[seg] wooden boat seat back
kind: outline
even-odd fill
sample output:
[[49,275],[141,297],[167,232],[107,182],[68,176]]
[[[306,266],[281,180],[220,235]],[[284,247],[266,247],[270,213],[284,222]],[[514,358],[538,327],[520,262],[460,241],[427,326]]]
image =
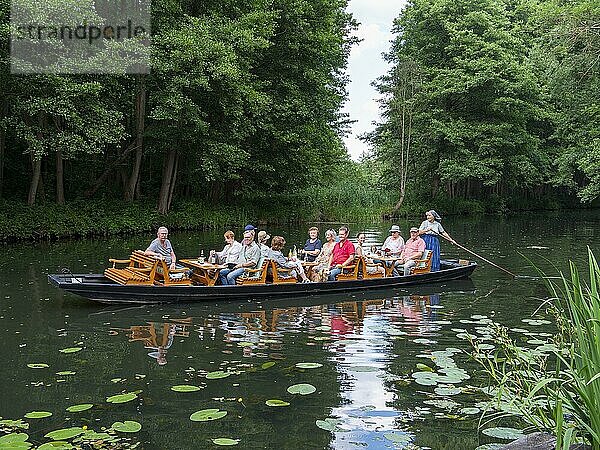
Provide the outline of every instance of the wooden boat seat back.
[[[384,278],[384,273],[378,269],[384,267],[378,263],[367,262],[367,258],[361,256],[357,264],[360,266],[359,271],[363,279],[380,278]],[[373,271],[373,268],[376,268],[376,271]]]
[[236,284],[240,285],[247,284],[265,284],[270,263],[269,259],[262,257],[258,262],[256,269],[246,269],[243,275],[236,279]]
[[187,274],[190,269],[186,268],[180,268],[170,269],[164,260],[158,260],[158,263],[156,271],[156,282],[165,286],[176,285],[192,286],[192,281]]
[[429,273],[431,270],[432,250],[425,250],[421,259],[416,260],[416,264],[411,270],[411,274],[418,274]]
[[270,262],[271,267],[271,271],[273,279],[273,284],[290,283],[295,283],[298,281],[296,277],[292,276],[291,272],[293,269],[278,267],[275,261]]
[[337,280],[356,280],[358,279],[360,263],[360,257],[355,257],[354,264],[349,265],[343,268],[342,272],[337,276]]
[[[128,285],[151,285],[155,283],[156,271],[159,261],[152,257],[145,255],[141,250],[136,250],[131,255],[129,259],[125,260],[109,259],[113,266],[104,270],[104,276],[119,284]],[[119,269],[116,264],[129,264],[125,267]]]

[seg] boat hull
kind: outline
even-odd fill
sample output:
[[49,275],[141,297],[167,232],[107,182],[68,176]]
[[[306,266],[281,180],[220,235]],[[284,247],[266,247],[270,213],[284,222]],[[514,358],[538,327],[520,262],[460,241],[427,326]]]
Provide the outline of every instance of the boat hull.
[[267,299],[300,297],[338,293],[418,286],[453,280],[468,278],[478,265],[474,262],[462,266],[456,261],[442,261],[442,270],[423,274],[397,277],[351,280],[317,283],[297,283],[225,286],[164,286],[120,285],[109,280],[101,274],[54,274],[48,275],[49,282],[66,291],[94,301],[106,304],[142,304],[165,303],[185,303]]

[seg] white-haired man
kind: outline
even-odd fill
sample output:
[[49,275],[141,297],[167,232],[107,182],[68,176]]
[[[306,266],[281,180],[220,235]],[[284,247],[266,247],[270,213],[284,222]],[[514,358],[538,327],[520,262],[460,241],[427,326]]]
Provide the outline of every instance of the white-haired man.
[[144,253],[149,256],[154,256],[164,260],[168,264],[170,269],[176,269],[176,256],[170,242],[167,238],[168,234],[168,228],[161,226],[157,232],[157,238],[152,241]]

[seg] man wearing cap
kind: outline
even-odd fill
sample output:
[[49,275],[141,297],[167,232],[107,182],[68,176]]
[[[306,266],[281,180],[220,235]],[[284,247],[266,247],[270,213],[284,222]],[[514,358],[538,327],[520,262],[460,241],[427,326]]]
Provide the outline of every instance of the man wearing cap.
[[389,231],[390,235],[387,237],[382,246],[382,250],[384,253],[388,253],[392,255],[398,255],[402,252],[404,245],[404,239],[401,237],[399,225],[392,225]]
[[266,231],[262,230],[258,232],[258,239],[257,237],[259,248],[260,246],[261,256],[263,258],[268,258],[270,253],[270,248],[267,243],[270,238],[272,238],[268,235]]
[[236,279],[244,273],[245,269],[251,268],[255,268],[260,258],[261,250],[254,240],[255,234],[254,230],[248,230],[243,233],[242,247],[236,265],[231,269],[224,269],[218,274],[222,285],[236,285]]
[[403,268],[403,275],[405,276],[410,274],[410,269],[416,265],[416,260],[419,260],[423,255],[426,245],[424,240],[419,235],[419,228],[413,226],[410,230],[410,237],[406,242],[400,256],[400,260],[397,261],[394,270],[395,273],[397,269]]

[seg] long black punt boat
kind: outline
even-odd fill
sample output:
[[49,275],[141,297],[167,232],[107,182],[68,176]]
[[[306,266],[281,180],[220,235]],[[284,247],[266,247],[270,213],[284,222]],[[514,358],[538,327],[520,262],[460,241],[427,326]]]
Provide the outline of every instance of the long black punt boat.
[[164,286],[142,285],[122,285],[114,282],[100,274],[54,274],[48,275],[49,282],[66,291],[97,302],[108,304],[191,303],[238,300],[285,299],[355,291],[356,292],[386,288],[399,288],[407,286],[418,286],[447,281],[468,278],[478,265],[471,260],[467,265],[459,264],[458,260],[441,260],[441,271],[405,276],[312,283],[302,283],[262,284],[227,286]]

